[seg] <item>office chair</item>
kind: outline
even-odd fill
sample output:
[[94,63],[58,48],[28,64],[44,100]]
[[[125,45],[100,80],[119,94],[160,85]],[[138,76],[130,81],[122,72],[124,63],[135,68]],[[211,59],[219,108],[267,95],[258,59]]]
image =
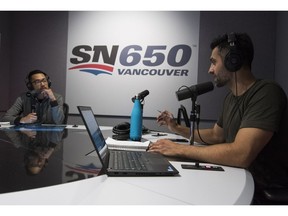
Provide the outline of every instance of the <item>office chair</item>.
[[67,103],[63,103],[63,107],[64,117],[63,124],[67,124],[68,120],[69,109],[69,105]]
[[[270,187],[263,190],[263,196],[265,200],[264,199],[262,204],[273,205],[287,205],[288,203],[288,188],[287,186],[273,185],[273,187]],[[288,154],[288,138],[286,130],[288,127],[288,109],[286,106],[286,110],[284,115],[282,119],[282,122],[280,128],[284,129],[280,132],[280,136],[279,143],[282,147],[280,151],[281,153],[279,154],[283,154],[281,158],[284,158],[284,161],[281,162],[287,166],[286,172],[288,172],[288,162],[287,157],[284,156]]]
[[266,189],[263,191],[265,199],[266,199],[266,204],[265,202],[262,204],[282,205],[287,205],[288,203],[288,187],[282,187],[276,188],[278,187],[274,187],[272,188]]

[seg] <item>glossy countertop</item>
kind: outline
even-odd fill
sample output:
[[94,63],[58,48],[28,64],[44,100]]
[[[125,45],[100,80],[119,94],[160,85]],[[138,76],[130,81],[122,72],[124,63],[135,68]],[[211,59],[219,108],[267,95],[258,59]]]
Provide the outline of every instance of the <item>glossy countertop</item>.
[[32,189],[61,184],[85,179],[99,175],[99,172],[102,167],[100,161],[95,157],[87,156],[94,148],[85,129],[65,129],[64,127],[54,128],[47,127],[41,130],[33,128],[23,128],[21,129],[12,127],[6,128],[1,127],[0,132],[0,193],[5,193]]
[[[198,205],[211,205],[250,204],[254,193],[254,183],[251,173],[245,169],[223,166],[224,172],[207,171],[183,169],[182,164],[192,164],[196,162],[169,159],[171,163],[179,171],[179,175],[172,177],[109,177],[101,172],[101,165],[85,127],[81,125],[77,127],[69,126],[57,128],[49,128],[38,130],[27,128],[26,129],[0,127],[0,204],[43,204],[47,205],[58,204],[119,205],[123,204],[128,205],[185,205],[189,204]],[[100,127],[105,138],[111,136],[113,127]],[[156,139],[153,133],[142,136],[146,139],[152,141]],[[173,134],[166,134],[165,138],[175,138]]]

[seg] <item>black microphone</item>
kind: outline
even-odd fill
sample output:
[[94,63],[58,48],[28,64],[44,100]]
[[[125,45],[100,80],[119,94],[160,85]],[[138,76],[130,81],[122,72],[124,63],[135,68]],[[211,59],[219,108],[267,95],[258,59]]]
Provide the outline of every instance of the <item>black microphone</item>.
[[139,100],[143,100],[148,94],[149,96],[149,91],[147,90],[145,90],[139,93],[137,93],[139,94],[135,96],[132,98],[133,104],[134,102],[136,98],[136,96]]
[[39,93],[39,91],[37,90],[30,90],[32,91],[28,91],[26,94],[27,97],[37,98],[37,97]]
[[148,95],[149,95],[149,91],[147,90],[145,90],[139,93],[138,94],[138,99],[142,100],[143,99]]
[[36,112],[36,103],[37,97],[39,94],[40,93],[39,90],[30,90],[32,91],[28,91],[26,94],[26,96],[31,98],[31,112],[34,113]]
[[187,87],[184,89],[176,91],[176,95],[178,100],[179,101],[194,97],[195,98],[199,95],[206,93],[213,90],[214,88],[214,86],[212,82],[204,82],[206,83],[202,83],[188,87]]

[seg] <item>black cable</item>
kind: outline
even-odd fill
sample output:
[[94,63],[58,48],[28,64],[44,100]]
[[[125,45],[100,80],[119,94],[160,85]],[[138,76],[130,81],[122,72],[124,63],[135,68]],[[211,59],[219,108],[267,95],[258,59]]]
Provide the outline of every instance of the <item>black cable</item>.
[[240,120],[242,120],[242,116],[241,111],[239,105],[240,107],[240,102],[238,94],[237,78],[237,74],[235,71],[235,85],[236,89],[235,90],[236,98],[237,102],[236,103],[240,118]]
[[211,145],[211,144],[203,140],[200,134],[199,127],[199,122],[201,121],[197,121],[197,132],[200,139],[202,143],[206,144],[207,145]]

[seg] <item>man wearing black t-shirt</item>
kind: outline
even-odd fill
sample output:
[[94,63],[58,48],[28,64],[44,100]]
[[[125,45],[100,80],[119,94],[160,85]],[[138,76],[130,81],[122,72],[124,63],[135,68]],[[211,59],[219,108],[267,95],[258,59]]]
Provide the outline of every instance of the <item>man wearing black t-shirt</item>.
[[[248,35],[244,33],[231,33],[215,38],[210,45],[212,52],[211,51],[209,72],[214,78],[215,86],[219,87],[226,86],[230,89],[230,93],[225,97],[222,112],[213,128],[199,130],[200,137],[196,132],[194,138],[196,142],[204,143],[208,146],[181,145],[168,140],[162,139],[154,143],[150,146],[149,151],[156,152],[169,156],[174,156],[199,160],[212,163],[244,168],[248,169],[253,176],[255,183],[255,199],[258,199],[259,192],[266,188],[276,186],[288,186],[288,166],[287,157],[283,152],[287,151],[288,142],[280,139],[281,129],[280,125],[286,109],[287,99],[286,94],[279,85],[274,82],[256,79],[250,70],[254,55],[253,43]],[[167,111],[163,111],[157,118],[158,124],[167,126],[169,130],[185,137],[190,138],[190,128],[179,125],[174,119],[172,114]]]

